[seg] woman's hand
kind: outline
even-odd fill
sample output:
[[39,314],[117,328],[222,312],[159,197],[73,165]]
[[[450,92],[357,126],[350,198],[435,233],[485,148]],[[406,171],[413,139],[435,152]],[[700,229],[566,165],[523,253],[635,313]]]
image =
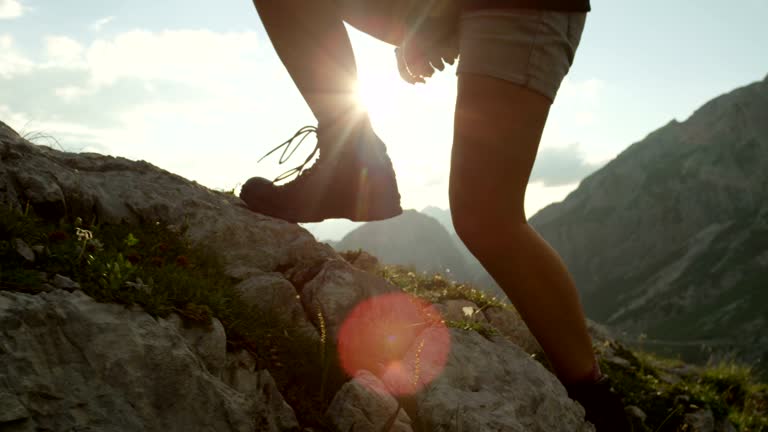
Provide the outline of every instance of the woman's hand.
[[407,82],[413,84],[418,82],[424,83],[426,78],[431,77],[436,70],[442,71],[445,67],[444,63],[452,65],[458,56],[457,16],[444,16],[436,18],[428,17],[417,25],[412,26],[410,33],[395,51],[399,71],[402,78]]

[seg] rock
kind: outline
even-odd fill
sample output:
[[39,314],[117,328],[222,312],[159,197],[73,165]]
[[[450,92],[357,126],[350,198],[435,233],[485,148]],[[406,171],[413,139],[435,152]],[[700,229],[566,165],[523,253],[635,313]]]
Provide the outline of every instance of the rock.
[[184,337],[188,345],[193,351],[204,363],[209,373],[218,377],[224,368],[226,360],[226,336],[224,328],[219,319],[215,318],[212,319],[210,325],[204,325],[186,322],[177,314],[172,314],[165,320],[161,320],[161,323],[168,325]]
[[715,424],[714,431],[717,432],[737,432],[736,429],[730,421],[726,418],[726,419],[717,420]]
[[59,274],[55,274],[51,281],[51,282],[56,288],[65,290],[69,291],[73,291],[79,289],[80,289],[80,284],[71,280],[69,277],[63,276]]
[[182,220],[188,228],[184,234],[195,244],[202,245],[220,257],[229,276],[242,280],[251,275],[272,271],[306,259],[322,260],[335,259],[338,255],[328,246],[317,243],[312,235],[298,225],[251,212],[238,197],[210,190],[145,162],[89,153],[81,154],[61,152],[48,147],[32,145],[3,124],[0,139],[0,204],[22,209],[28,202],[38,215],[47,219],[57,220],[65,214],[76,214],[84,220],[95,220],[99,223],[149,223],[160,222],[176,225]]
[[516,311],[495,306],[484,308],[483,312],[488,321],[492,325],[503,335],[526,352],[530,354],[540,354],[542,350],[538,342],[532,334],[525,323]]
[[645,412],[642,411],[639,407],[632,405],[625,407],[625,412],[630,418],[634,418],[638,420],[642,423],[646,420],[647,416]]
[[[98,303],[79,291],[72,293],[57,291],[33,295],[0,291],[0,395],[12,394],[0,399],[3,418],[27,416],[14,422],[21,430],[187,431],[194,430],[239,431],[279,431],[275,413],[271,412],[269,401],[244,395],[210,375],[179,333],[143,312],[118,305]],[[27,409],[27,414],[13,402],[13,397]]]
[[[358,432],[381,431],[398,409],[398,402],[393,396],[389,394],[385,386],[378,378],[368,371],[362,370],[357,373],[353,379],[344,384],[334,397],[326,413],[326,417],[337,430],[348,432]],[[389,431],[394,432],[412,432],[411,421],[407,414],[401,409],[398,413],[394,423]]]
[[256,362],[252,355],[243,349],[235,353],[227,353],[226,360],[226,365],[222,374],[222,380],[236,390],[256,400],[264,400],[273,416],[275,425],[279,431],[298,431],[299,425],[294,412],[281,395],[274,380],[267,370],[255,370]]
[[0,392],[0,426],[4,423],[14,422],[20,420],[27,419],[30,415],[28,411],[22,403],[18,400],[17,396],[5,390]]
[[52,285],[48,283],[43,283],[41,284],[40,284],[39,288],[41,292],[50,292],[56,290],[57,288]]
[[319,338],[317,330],[307,318],[298,293],[294,286],[281,273],[274,272],[270,273],[255,274],[240,282],[235,288],[241,293],[241,298],[258,312],[267,321],[279,321],[283,324],[295,329],[303,335],[315,340]]
[[26,260],[30,262],[35,262],[35,255],[33,250],[22,239],[16,238],[12,242],[18,254]]
[[449,300],[445,300],[439,304],[435,304],[435,307],[445,321],[472,321],[487,324],[489,323],[486,317],[477,305],[469,300],[459,299],[453,299]]
[[45,246],[41,245],[35,245],[31,247],[31,248],[37,257],[40,257],[44,255],[45,253]]
[[336,341],[339,328],[344,319],[353,308],[362,302],[373,299],[378,296],[399,291],[398,289],[381,278],[355,268],[344,260],[338,259],[326,262],[314,278],[305,284],[302,290],[301,298],[304,310],[313,321],[316,327],[320,328],[318,314],[322,314],[325,327],[332,340]]
[[586,320],[587,325],[587,329],[593,341],[593,344],[603,344],[607,342],[615,340],[609,329],[605,326],[589,319]]
[[603,356],[604,361],[613,365],[625,368],[630,368],[632,363],[628,360],[623,358],[616,355],[611,354],[609,355]]
[[[443,369],[434,372],[439,377],[428,385],[416,397],[418,405],[418,416],[411,419],[425,430],[489,432],[503,431],[508,432],[581,432],[594,431],[593,426],[584,420],[584,410],[579,404],[569,399],[564,388],[557,379],[519,347],[502,336],[494,336],[491,341],[474,332],[450,329],[451,344],[447,363]],[[435,329],[429,328],[421,337],[428,340],[433,337]],[[421,367],[427,369],[439,366],[425,364]]]
[[690,413],[684,415],[684,422],[689,428],[690,432],[714,432],[715,424],[714,417],[712,411],[708,409],[703,409]]
[[374,272],[379,269],[380,264],[378,258],[372,255],[365,251],[360,250],[360,251],[354,258],[351,262],[352,265],[359,269],[370,273]]
[[241,350],[234,353],[230,352],[226,353],[226,362],[225,367],[222,373],[222,380],[230,386],[240,392],[246,394],[256,391],[258,388],[258,381],[255,376],[256,368],[256,361],[251,354],[244,350]]

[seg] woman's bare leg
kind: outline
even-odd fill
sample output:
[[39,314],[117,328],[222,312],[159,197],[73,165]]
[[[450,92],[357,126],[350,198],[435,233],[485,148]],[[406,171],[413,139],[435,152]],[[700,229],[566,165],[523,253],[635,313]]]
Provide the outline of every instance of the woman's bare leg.
[[543,348],[561,381],[571,383],[592,379],[595,374],[595,360],[578,294],[570,275],[557,253],[527,224],[523,204],[527,184],[551,103],[549,99],[533,91],[500,79],[470,74],[460,74],[455,119],[455,129],[450,180],[450,198],[454,224],[460,237],[504,290]]
[[332,123],[353,113],[358,109],[354,92],[357,79],[357,72],[353,50],[336,0],[253,0],[263,24],[278,55],[312,111],[320,123]]

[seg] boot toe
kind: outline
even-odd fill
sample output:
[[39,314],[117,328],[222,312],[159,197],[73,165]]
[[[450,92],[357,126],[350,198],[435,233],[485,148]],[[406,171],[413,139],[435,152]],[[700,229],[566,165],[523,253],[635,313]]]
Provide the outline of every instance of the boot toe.
[[262,177],[251,177],[241,188],[240,197],[252,210],[257,210],[258,206],[258,203],[268,201],[270,196],[274,193],[275,187],[274,183]]

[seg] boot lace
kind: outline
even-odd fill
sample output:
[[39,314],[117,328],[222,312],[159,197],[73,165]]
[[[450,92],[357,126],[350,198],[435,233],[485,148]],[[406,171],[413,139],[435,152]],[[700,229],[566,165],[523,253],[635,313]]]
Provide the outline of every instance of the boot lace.
[[[309,125],[301,128],[290,138],[273,149],[259,159],[258,162],[260,162],[267,157],[279,150],[282,149],[282,152],[278,162],[282,166],[296,151],[309,135],[313,133],[317,136],[317,127]],[[305,169],[306,165],[312,160],[319,150],[319,142],[303,163],[281,174],[273,180],[273,184],[289,178],[295,175],[297,178],[303,174],[308,173],[312,167]]]

